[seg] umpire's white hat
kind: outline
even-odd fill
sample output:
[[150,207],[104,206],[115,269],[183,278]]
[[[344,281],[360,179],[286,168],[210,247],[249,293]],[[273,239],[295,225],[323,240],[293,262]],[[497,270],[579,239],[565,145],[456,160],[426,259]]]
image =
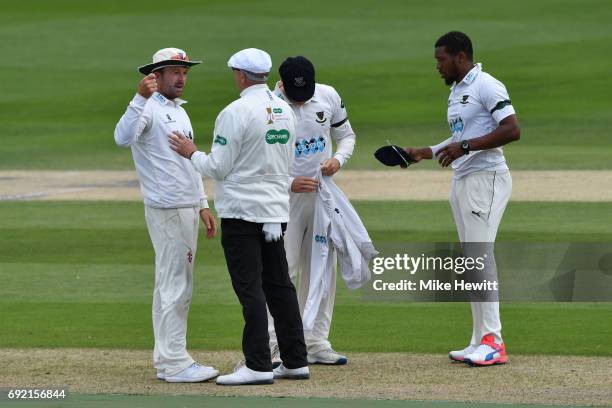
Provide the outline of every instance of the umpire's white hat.
[[249,48],[240,51],[231,56],[228,62],[228,67],[256,74],[267,74],[271,71],[272,63],[270,55],[265,51],[254,48]]

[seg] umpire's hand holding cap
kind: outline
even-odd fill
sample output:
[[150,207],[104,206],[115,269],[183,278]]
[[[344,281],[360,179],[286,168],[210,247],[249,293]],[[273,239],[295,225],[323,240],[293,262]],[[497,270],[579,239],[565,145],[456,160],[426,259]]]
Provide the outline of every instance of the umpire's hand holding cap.
[[279,67],[279,72],[283,85],[284,94],[294,102],[304,102],[312,98],[315,90],[315,70],[313,64],[306,58],[302,56],[288,57]]

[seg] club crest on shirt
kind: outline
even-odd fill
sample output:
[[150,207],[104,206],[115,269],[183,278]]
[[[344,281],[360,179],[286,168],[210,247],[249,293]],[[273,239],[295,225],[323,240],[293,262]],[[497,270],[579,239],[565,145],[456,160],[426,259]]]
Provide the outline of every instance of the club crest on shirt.
[[462,97],[462,101],[461,99],[460,104],[463,104],[464,105],[468,103],[468,101],[469,95],[463,95]]
[[172,123],[173,123],[177,122],[168,114],[166,114],[166,117],[167,121],[163,123],[167,124]]
[[316,112],[318,119],[316,119],[314,120],[318,123],[322,123],[326,122],[327,118],[325,118],[325,112],[321,111],[322,112]]

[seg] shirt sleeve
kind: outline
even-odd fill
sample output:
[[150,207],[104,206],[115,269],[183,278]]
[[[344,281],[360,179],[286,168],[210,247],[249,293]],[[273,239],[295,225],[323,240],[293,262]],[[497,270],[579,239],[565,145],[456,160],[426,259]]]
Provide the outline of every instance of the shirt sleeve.
[[151,128],[152,120],[151,110],[147,108],[147,99],[137,93],[130,102],[126,111],[117,124],[114,133],[114,138],[117,145],[121,147],[128,147],[135,143],[140,137],[140,136]]
[[216,180],[223,180],[233,168],[236,159],[240,152],[242,143],[243,127],[240,116],[232,110],[223,110],[216,119],[213,137],[213,143],[210,154],[206,154],[203,152],[196,152],[191,156],[191,161],[196,170],[205,177],[209,177]]
[[516,113],[513,107],[508,93],[504,85],[500,81],[493,79],[490,81],[486,81],[480,88],[480,97],[485,108],[489,111],[493,118],[498,123],[500,122],[505,118]]
[[452,142],[453,138],[452,135],[451,137],[436,145],[430,146],[430,148],[432,151],[434,158],[440,150],[448,145]]
[[344,104],[341,98],[337,92],[333,89],[332,96],[332,106],[331,131],[332,138],[336,141],[336,151],[334,156],[339,162],[341,166],[350,158],[353,153],[356,141],[356,136],[348,119],[348,114]]
[[207,197],[204,186],[202,177],[199,174],[197,175],[199,179],[198,188],[200,200],[200,209],[205,209],[209,208],[208,200]]

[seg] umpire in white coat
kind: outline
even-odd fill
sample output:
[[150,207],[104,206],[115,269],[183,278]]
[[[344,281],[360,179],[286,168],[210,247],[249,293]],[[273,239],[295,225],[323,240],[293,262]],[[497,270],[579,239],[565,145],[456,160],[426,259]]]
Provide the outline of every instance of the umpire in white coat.
[[[254,384],[272,383],[274,378],[307,379],[309,375],[302,323],[295,288],[289,277],[283,238],[283,233],[289,220],[289,175],[295,137],[295,118],[290,106],[271,92],[266,83],[271,67],[271,58],[266,52],[256,49],[245,49],[230,57],[228,65],[233,71],[236,84],[241,91],[240,98],[229,105],[220,113],[216,120],[211,154],[200,153],[192,142],[178,133],[169,136],[170,143],[178,153],[191,159],[193,166],[202,174],[215,180],[215,206],[221,221],[223,247],[233,287],[241,303],[245,322],[242,345],[246,363],[233,373],[218,378],[217,383],[223,385]],[[274,319],[283,364],[273,371],[269,346],[268,326],[266,302]]]

